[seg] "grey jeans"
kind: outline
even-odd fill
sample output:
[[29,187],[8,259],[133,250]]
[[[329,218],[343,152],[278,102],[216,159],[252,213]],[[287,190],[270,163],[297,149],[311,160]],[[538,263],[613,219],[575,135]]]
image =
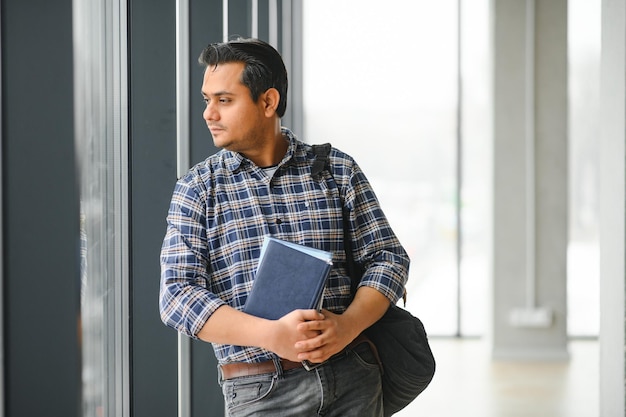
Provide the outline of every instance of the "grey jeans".
[[323,416],[330,417],[383,417],[381,377],[379,365],[368,344],[363,343],[334,357],[322,366],[310,371],[300,368],[284,372],[237,378],[220,382],[224,396],[227,417],[263,416],[280,417],[284,416],[305,417]]

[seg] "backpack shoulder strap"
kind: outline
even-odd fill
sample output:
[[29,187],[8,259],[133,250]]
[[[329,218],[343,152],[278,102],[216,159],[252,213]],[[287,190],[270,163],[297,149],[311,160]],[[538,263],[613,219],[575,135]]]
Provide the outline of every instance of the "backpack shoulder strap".
[[[329,143],[318,145],[312,145],[312,150],[315,156],[315,160],[311,169],[311,175],[315,176],[323,171],[326,167],[327,162],[331,149],[331,144]],[[329,171],[332,177],[332,172]]]
[[[346,255],[346,267],[351,280],[351,296],[354,297],[363,272],[359,266],[354,262],[352,251],[352,247],[349,230],[345,227],[348,223],[348,214],[346,208],[342,206],[342,215],[344,226],[343,234],[344,236],[344,248]],[[320,145],[312,145],[312,150],[315,156],[315,160],[311,169],[311,175],[314,176],[320,173],[325,169],[331,148],[331,144],[328,143]],[[328,171],[332,177],[332,172],[329,168]]]

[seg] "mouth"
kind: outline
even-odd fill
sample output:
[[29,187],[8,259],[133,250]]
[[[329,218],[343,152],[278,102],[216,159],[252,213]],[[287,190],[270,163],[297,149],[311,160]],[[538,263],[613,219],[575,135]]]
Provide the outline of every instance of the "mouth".
[[219,126],[211,125],[212,126],[208,126],[208,128],[213,135],[218,134],[224,131],[225,130],[223,127]]

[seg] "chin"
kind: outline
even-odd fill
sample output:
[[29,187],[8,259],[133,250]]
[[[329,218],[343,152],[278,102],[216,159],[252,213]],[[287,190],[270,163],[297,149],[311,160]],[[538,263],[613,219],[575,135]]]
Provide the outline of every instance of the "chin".
[[230,144],[232,143],[227,140],[226,140],[223,138],[219,138],[213,137],[213,143],[215,147],[220,148],[228,149]]

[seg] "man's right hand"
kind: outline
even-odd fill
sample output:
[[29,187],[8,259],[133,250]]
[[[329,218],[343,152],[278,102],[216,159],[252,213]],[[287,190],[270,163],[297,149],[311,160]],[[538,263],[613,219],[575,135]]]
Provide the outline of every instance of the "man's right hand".
[[324,320],[324,315],[315,310],[296,310],[270,323],[271,331],[267,341],[268,345],[262,347],[275,353],[281,358],[293,361],[298,361],[298,354],[303,352],[303,350],[298,350],[295,346],[297,342],[310,339],[319,335],[319,331],[311,330],[304,331],[298,330],[298,325],[304,322],[320,320]]
[[319,320],[324,320],[324,315],[315,310],[296,310],[284,316],[278,320],[269,320],[253,316],[224,305],[216,310],[208,320],[197,335],[202,340],[207,342],[245,346],[257,346],[275,353],[282,358],[293,361],[298,361],[298,354],[306,351],[302,349],[298,350],[295,346],[297,342],[310,339],[319,335],[319,331],[313,330],[298,330],[298,324],[305,322]]

